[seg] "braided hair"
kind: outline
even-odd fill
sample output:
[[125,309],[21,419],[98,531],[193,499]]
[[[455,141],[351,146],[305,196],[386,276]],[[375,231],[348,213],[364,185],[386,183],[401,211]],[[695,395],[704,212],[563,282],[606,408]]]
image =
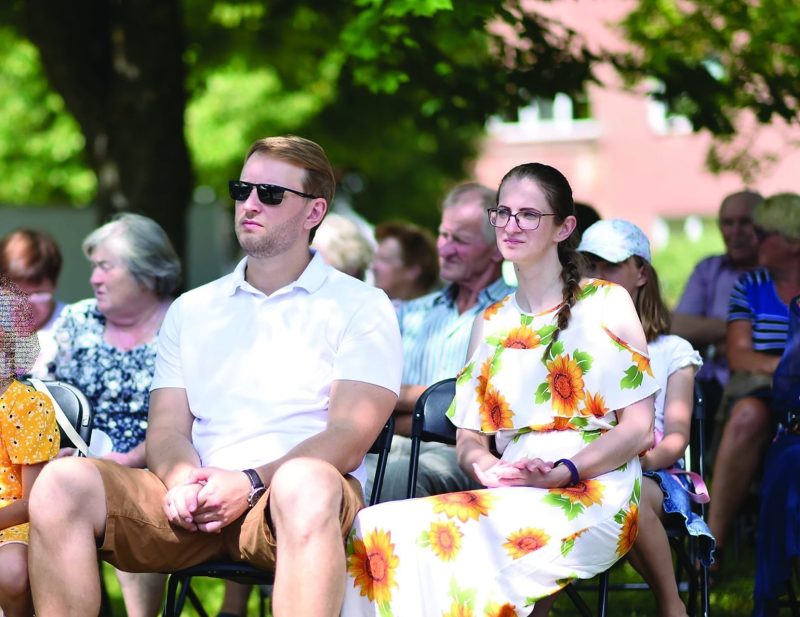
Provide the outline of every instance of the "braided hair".
[[[568,216],[575,216],[575,206],[570,185],[562,173],[550,166],[540,163],[526,163],[512,168],[502,179],[498,193],[498,198],[503,185],[510,180],[528,179],[534,181],[544,194],[555,215],[556,222],[561,225]],[[561,331],[567,328],[571,315],[571,310],[577,301],[580,293],[580,284],[582,268],[582,256],[577,252],[578,238],[574,233],[558,244],[557,253],[562,267],[561,274],[563,285],[562,290],[563,302],[556,314],[556,328],[544,352],[544,360],[548,359],[553,345],[558,339]]]

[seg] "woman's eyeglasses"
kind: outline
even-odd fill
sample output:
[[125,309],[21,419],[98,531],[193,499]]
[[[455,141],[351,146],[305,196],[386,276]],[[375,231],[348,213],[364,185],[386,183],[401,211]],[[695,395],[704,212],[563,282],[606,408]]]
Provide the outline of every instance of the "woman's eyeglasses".
[[277,185],[267,184],[256,184],[232,179],[229,183],[229,193],[231,198],[236,201],[245,201],[254,187],[256,189],[258,198],[262,204],[275,206],[280,204],[284,197],[285,192],[289,192],[310,199],[315,199],[317,196]]
[[495,227],[500,228],[505,228],[513,217],[518,227],[522,230],[536,230],[540,225],[542,216],[555,216],[555,213],[541,213],[537,211],[524,209],[514,214],[508,208],[502,207],[496,207],[487,209],[490,224]]

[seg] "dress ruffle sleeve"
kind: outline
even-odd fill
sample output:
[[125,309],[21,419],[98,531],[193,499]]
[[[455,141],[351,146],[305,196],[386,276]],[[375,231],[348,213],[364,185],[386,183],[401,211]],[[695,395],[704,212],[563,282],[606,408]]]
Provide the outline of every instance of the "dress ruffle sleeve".
[[493,434],[503,431],[516,433],[533,431],[609,429],[616,424],[616,411],[649,396],[658,390],[646,351],[635,349],[606,326],[605,316],[611,314],[621,302],[631,302],[628,293],[620,287],[603,281],[593,280],[585,284],[573,309],[569,325],[552,346],[546,358],[544,353],[555,331],[555,310],[533,315],[521,312],[511,296],[484,311],[484,337],[457,378],[456,395],[447,415],[456,426]]

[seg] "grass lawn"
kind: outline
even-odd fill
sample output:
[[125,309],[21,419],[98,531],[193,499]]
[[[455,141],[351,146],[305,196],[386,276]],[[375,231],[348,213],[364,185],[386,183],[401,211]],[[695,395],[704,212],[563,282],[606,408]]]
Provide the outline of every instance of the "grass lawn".
[[[753,580],[754,555],[751,547],[745,547],[739,556],[730,555],[731,559],[725,564],[720,583],[713,587],[711,593],[711,616],[716,617],[749,617],[752,607],[751,599]],[[627,591],[611,590],[609,597],[609,614],[613,617],[651,617],[656,614],[656,608],[651,594],[646,591]],[[201,598],[203,605],[210,615],[214,617],[222,601],[223,587],[221,580],[199,579],[194,582],[193,587]],[[126,615],[117,583],[110,567],[105,565],[105,578],[112,601],[113,614],[118,617]],[[628,563],[614,568],[610,583],[637,582],[641,580]],[[560,597],[551,612],[551,617],[578,617],[578,613],[567,597]],[[258,594],[254,592],[250,598],[248,616],[258,616]],[[597,602],[595,592],[584,592],[584,598],[593,611]],[[196,617],[197,613],[188,604],[182,615],[188,617]]]

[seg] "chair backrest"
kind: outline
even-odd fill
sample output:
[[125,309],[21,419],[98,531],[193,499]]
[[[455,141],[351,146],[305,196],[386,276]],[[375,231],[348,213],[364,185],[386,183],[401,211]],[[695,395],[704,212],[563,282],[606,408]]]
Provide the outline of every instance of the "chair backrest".
[[702,475],[705,470],[705,427],[706,417],[705,400],[702,388],[699,384],[697,380],[694,381],[694,397],[692,423],[690,435],[690,440],[686,450],[685,457],[686,466],[688,470],[696,472]]
[[456,440],[456,428],[445,415],[455,395],[455,378],[448,378],[429,386],[422,394],[416,402],[412,417],[411,444],[411,449],[409,461],[409,478],[407,494],[409,498],[415,497],[420,445],[421,441],[442,443],[455,446]]
[[369,498],[369,505],[377,504],[380,497],[386,466],[394,432],[395,419],[391,415],[378,437],[371,447],[369,453],[378,455],[378,459],[371,494]]
[[[49,380],[43,382],[52,396],[60,406],[72,426],[85,443],[89,443],[92,430],[92,411],[91,406],[82,392],[73,385],[61,381]],[[61,448],[70,447],[75,447],[65,431],[61,430]]]

